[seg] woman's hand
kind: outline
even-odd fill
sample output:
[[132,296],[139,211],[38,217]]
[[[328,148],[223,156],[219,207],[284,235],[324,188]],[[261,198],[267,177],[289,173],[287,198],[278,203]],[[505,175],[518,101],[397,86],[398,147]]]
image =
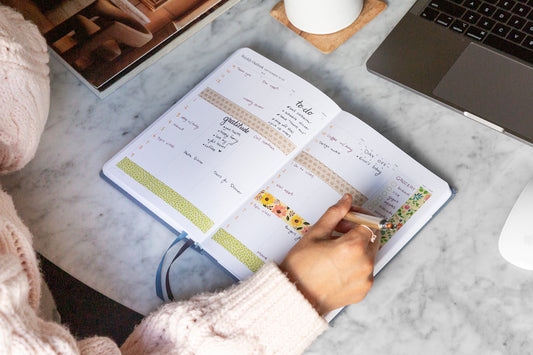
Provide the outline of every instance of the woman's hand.
[[[369,242],[373,234],[368,228],[342,219],[351,210],[367,213],[364,209],[352,207],[352,197],[347,193],[335,205],[331,206],[319,220],[290,251],[280,266],[281,270],[287,273],[289,278],[316,309],[319,314],[323,315],[333,310],[362,300],[369,291],[373,283],[373,271],[375,257],[380,244],[378,231],[372,230],[378,235],[378,239],[373,243]],[[343,234],[339,236],[334,236],[333,231]]]

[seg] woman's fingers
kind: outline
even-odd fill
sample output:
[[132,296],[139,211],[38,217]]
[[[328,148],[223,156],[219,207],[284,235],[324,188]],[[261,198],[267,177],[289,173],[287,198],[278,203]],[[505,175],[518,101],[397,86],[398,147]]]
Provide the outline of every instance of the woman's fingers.
[[337,203],[329,208],[324,214],[313,226],[305,235],[304,238],[328,238],[342,220],[343,218],[350,210],[352,202],[352,198],[350,194],[345,194]]
[[351,210],[352,212],[356,212],[370,215],[374,215],[371,212],[364,208],[360,206],[351,206]]

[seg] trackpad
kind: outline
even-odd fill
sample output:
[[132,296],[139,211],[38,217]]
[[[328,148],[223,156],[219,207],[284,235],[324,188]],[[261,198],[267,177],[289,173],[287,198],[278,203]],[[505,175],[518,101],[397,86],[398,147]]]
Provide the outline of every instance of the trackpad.
[[533,110],[533,98],[531,89],[533,88],[533,69],[519,62],[507,58],[493,51],[471,43],[461,55],[441,80],[433,92],[434,95],[484,119],[504,128],[505,130],[533,141],[533,122],[531,117]]

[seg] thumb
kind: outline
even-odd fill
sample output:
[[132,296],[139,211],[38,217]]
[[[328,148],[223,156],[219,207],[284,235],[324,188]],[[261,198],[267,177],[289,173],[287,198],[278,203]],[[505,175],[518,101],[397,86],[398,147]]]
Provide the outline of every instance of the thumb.
[[306,233],[312,237],[319,238],[323,238],[330,235],[337,225],[344,217],[350,210],[352,203],[352,196],[349,194],[345,194],[336,204],[328,208],[328,209],[320,219],[314,224],[312,228],[314,232],[312,233]]

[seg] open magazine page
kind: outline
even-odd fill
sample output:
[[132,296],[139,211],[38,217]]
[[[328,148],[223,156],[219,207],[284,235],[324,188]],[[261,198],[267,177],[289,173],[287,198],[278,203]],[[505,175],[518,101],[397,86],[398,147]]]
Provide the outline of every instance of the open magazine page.
[[2,0],[0,2],[16,9],[38,26],[40,32],[45,37],[50,48],[74,73],[88,83],[93,90],[102,92],[111,84],[146,61],[150,56],[166,47],[169,41],[179,36],[184,36],[190,27],[206,17],[214,18],[213,12],[225,5],[229,0]]
[[291,248],[319,218],[329,206],[337,202],[344,193],[352,194],[355,204],[363,206],[376,215],[389,219],[400,227],[398,231],[382,232],[381,248],[377,256],[376,273],[398,252],[451,196],[450,188],[445,182],[415,161],[374,130],[350,114],[343,112],[329,124],[290,162],[281,169],[230,217],[202,246],[215,259],[239,279],[246,279],[269,259],[280,263]]
[[184,230],[196,241],[201,241],[206,233],[217,226],[258,189],[264,181],[300,151],[341,109],[326,96],[305,81],[249,49],[240,49],[157,121],[105,165],[103,172],[109,178],[175,229]]

